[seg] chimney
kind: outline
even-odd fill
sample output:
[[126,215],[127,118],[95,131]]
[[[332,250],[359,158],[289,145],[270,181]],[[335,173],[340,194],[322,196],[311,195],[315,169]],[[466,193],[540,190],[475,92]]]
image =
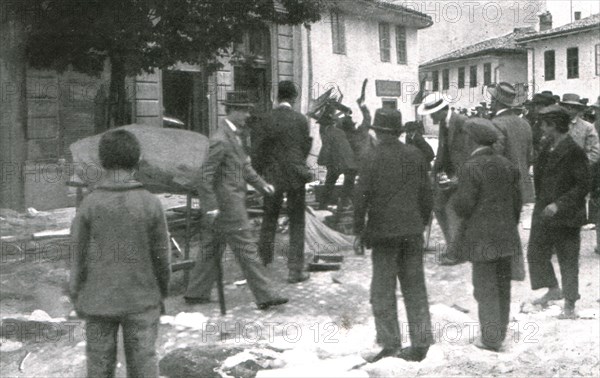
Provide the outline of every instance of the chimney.
[[539,31],[541,32],[552,29],[552,17],[551,12],[547,11],[546,12],[538,16],[540,20],[539,25]]
[[581,19],[581,13],[580,11],[576,11],[575,13],[574,11],[574,20],[576,20],[576,21]]

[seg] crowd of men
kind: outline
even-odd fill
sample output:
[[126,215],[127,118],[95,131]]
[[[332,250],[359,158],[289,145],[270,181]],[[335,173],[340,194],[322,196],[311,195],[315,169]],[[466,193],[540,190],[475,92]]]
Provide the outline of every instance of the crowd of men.
[[[423,232],[434,213],[446,240],[439,262],[446,266],[471,261],[474,295],[479,307],[480,335],[475,346],[499,352],[505,339],[509,320],[511,280],[525,280],[524,260],[518,228],[522,204],[529,199],[535,201],[527,258],[532,290],[547,288],[547,292],[533,303],[547,305],[550,300],[565,299],[560,319],[576,319],[575,304],[580,297],[578,278],[581,227],[588,222],[586,199],[591,192],[590,218],[594,218],[598,234],[600,187],[598,124],[600,116],[600,98],[595,105],[596,127],[581,118],[586,108],[576,94],[564,94],[559,103],[551,93],[537,93],[527,105],[528,112],[523,116],[513,85],[501,83],[489,88],[491,117],[470,117],[454,112],[440,92],[428,95],[417,111],[439,125],[439,142],[436,156],[423,138],[419,122],[402,123],[402,114],[396,109],[377,109],[372,121],[362,96],[358,101],[364,120],[358,128],[349,113],[325,112],[317,119],[324,144],[318,160],[328,168],[326,183],[329,191],[341,173],[346,178],[339,208],[354,208],[354,230],[360,243],[372,250],[372,275],[370,300],[375,318],[376,339],[382,348],[368,357],[369,363],[390,356],[417,362],[425,358],[433,339],[423,264]],[[247,122],[253,105],[244,92],[227,93],[226,116],[210,138],[209,153],[198,192],[205,215],[202,219],[199,253],[184,298],[191,305],[211,302],[211,290],[219,278],[220,260],[227,245],[231,248],[260,310],[282,305],[289,299],[278,294],[267,272],[274,260],[275,230],[285,196],[290,225],[290,243],[287,254],[288,282],[293,285],[310,279],[304,259],[305,184],[314,179],[306,163],[312,144],[308,119],[293,109],[298,93],[293,83],[285,80],[278,85],[278,106],[248,129]],[[124,182],[103,182],[81,203],[71,231],[77,248],[70,278],[70,294],[78,314],[87,319],[89,376],[109,376],[115,370],[117,328],[124,327],[128,376],[158,376],[155,346],[159,319],[168,292],[170,252],[165,216],[159,201],[132,177],[141,155],[137,138],[123,129],[105,133],[100,142],[99,157],[105,170],[119,172],[105,177],[129,177]],[[246,207],[247,183],[264,195],[264,216],[259,239],[254,236]],[[120,264],[105,254],[94,260],[94,249],[109,250],[123,242],[139,253],[139,264]],[[411,346],[402,349],[396,295],[399,280],[408,318]],[[561,273],[561,285],[557,281],[551,259],[556,252]],[[332,192],[326,192],[325,204],[331,200]],[[405,144],[398,139],[406,131]],[[533,166],[533,187],[529,177]]]

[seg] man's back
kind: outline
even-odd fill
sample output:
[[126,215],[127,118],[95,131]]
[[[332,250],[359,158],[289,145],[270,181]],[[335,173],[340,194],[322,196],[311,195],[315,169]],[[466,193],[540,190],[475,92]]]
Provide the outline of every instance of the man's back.
[[[412,146],[407,146],[398,141],[379,144],[367,157],[362,167],[357,190],[355,204],[356,209],[355,220],[363,220],[367,210],[369,217],[367,230],[371,238],[391,238],[406,235],[421,234],[432,208],[432,197],[427,170],[427,165],[420,151]],[[358,229],[363,228],[358,224]]]
[[305,164],[312,142],[309,131],[308,121],[303,115],[286,106],[278,106],[265,121],[263,138],[258,142],[257,153],[263,163],[259,168],[259,173],[264,173],[265,179],[280,188],[297,187],[306,184],[308,171]]

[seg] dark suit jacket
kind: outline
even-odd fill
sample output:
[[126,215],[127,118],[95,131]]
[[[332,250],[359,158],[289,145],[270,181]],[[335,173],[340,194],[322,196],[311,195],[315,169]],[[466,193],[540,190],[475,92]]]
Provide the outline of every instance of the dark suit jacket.
[[432,148],[429,144],[419,132],[416,132],[411,138],[407,133],[406,138],[406,144],[415,146],[417,148],[422,152],[425,159],[429,168],[431,163],[435,156],[434,152]]
[[354,153],[346,135],[346,133],[334,124],[327,126],[321,130],[321,134],[322,146],[318,158],[318,164],[322,165],[338,172],[344,172],[352,170],[357,170],[358,166],[356,162]]
[[255,187],[258,191],[263,192],[267,183],[256,172],[251,164],[251,160],[238,137],[223,120],[210,138],[209,156],[202,169],[202,180],[199,189],[200,205],[206,212],[215,209],[220,209],[220,214],[214,225],[225,231],[232,230],[249,229],[250,225],[246,208],[247,182]]
[[306,164],[306,160],[311,148],[312,142],[308,122],[305,116],[286,106],[280,106],[272,110],[271,114],[264,119],[261,132],[257,133],[258,139],[252,141],[255,146],[254,165],[259,173],[270,183],[278,189],[285,190],[301,187],[312,178]]
[[434,173],[446,172],[449,175],[457,175],[461,167],[469,156],[470,152],[467,142],[467,135],[463,126],[468,117],[459,114],[452,113],[448,126],[444,119],[439,126],[439,140],[438,149],[434,166]]
[[464,219],[464,232],[458,249],[461,254],[461,258],[470,261],[493,261],[499,258],[513,255],[520,251],[521,246],[518,228],[521,206],[521,196],[519,182],[519,172],[509,160],[495,153],[491,147],[487,147],[474,153],[466,162],[460,173],[457,190],[452,199],[452,205],[459,216]]
[[509,160],[519,169],[521,180],[521,189],[524,201],[529,202],[533,202],[533,189],[529,180],[529,168],[532,164],[533,160],[533,138],[531,126],[526,120],[518,116],[512,110],[508,110],[493,118],[492,122],[500,132],[498,141],[495,145],[496,151]]
[[[534,167],[534,181],[536,193],[536,199],[532,222],[532,228],[539,225],[555,227],[573,227],[578,228],[586,223],[585,198],[590,188],[588,165],[588,159],[583,149],[576,144],[571,137],[568,137],[558,144],[554,150],[550,152],[551,144],[546,144],[540,153],[537,163]],[[548,204],[555,203],[559,211],[551,218],[543,217],[541,213]]]
[[[355,233],[362,234],[367,244],[379,243],[409,235],[417,235],[422,233],[430,215],[433,206],[432,195],[428,174],[427,163],[418,149],[396,140],[378,144],[365,160],[361,169],[355,195]],[[365,218],[368,214],[368,222],[365,229]]]

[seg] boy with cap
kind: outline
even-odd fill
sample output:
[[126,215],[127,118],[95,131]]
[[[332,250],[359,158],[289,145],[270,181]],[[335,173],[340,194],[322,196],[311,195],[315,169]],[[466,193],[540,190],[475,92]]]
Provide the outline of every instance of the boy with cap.
[[[536,200],[533,213],[528,252],[528,262],[532,289],[548,288],[548,292],[532,303],[544,306],[550,301],[565,298],[564,308],[560,318],[575,318],[575,303],[580,297],[578,289],[578,269],[580,246],[580,228],[586,221],[585,197],[589,191],[589,181],[588,162],[585,153],[573,140],[569,134],[570,115],[562,106],[552,105],[539,111],[539,118],[545,135],[549,142],[542,149],[534,170],[534,181],[536,192]],[[560,290],[554,271],[551,260],[553,252],[557,253],[560,268],[563,291]]]
[[[354,230],[364,245],[373,248],[372,256],[373,268],[371,287],[371,302],[375,319],[377,341],[384,349],[367,360],[373,362],[384,357],[393,356],[412,361],[420,361],[424,359],[433,340],[423,265],[423,233],[432,209],[432,197],[428,175],[427,163],[417,148],[405,145],[398,140],[401,130],[401,114],[398,110],[380,109],[375,114],[373,127],[379,143],[365,160],[361,168],[355,196],[355,207]],[[407,314],[411,347],[402,349],[400,330],[397,316],[396,281],[400,282]],[[368,219],[365,226],[365,215]]]
[[81,203],[72,224],[71,235],[75,249],[70,274],[70,295],[78,315],[86,319],[86,332],[87,376],[92,377],[113,377],[116,365],[118,329],[122,327],[127,365],[127,376],[132,377],[158,377],[158,363],[155,346],[161,309],[168,292],[170,272],[170,244],[164,212],[159,199],[143,188],[142,184],[132,177],[140,158],[140,148],[137,138],[127,130],[115,130],[103,134],[99,146],[99,159],[107,175]]
[[519,183],[519,172],[509,160],[497,154],[492,147],[498,138],[496,129],[490,121],[482,118],[474,118],[464,122],[472,152],[459,175],[457,191],[452,201],[452,205],[457,213],[463,220],[464,234],[457,249],[461,259],[472,262],[472,279],[475,297],[479,306],[480,338],[474,343],[477,347],[495,351],[499,350],[505,338],[509,321],[511,280],[513,276],[511,259],[520,251],[521,247],[518,225],[521,207],[521,191]]

